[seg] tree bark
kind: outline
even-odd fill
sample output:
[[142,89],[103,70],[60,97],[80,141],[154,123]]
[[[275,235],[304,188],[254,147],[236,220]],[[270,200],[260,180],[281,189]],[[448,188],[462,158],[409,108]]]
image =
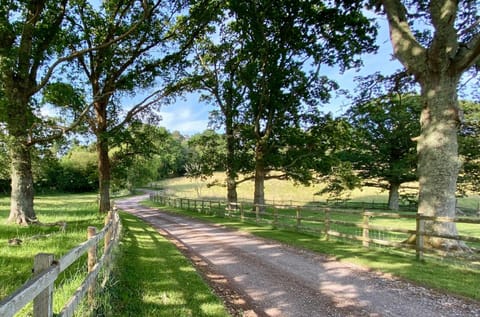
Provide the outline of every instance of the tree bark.
[[7,222],[16,223],[22,225],[26,225],[37,220],[33,205],[34,195],[32,169],[30,149],[26,144],[26,141],[18,138],[16,138],[10,146],[11,172],[11,195],[10,214]]
[[29,143],[28,129],[33,123],[32,119],[33,117],[29,105],[30,98],[29,91],[31,87],[28,80],[16,81],[11,73],[4,79],[6,87],[6,99],[11,102],[7,109],[7,128],[10,139],[8,144],[11,168],[11,189],[10,212],[8,222],[24,225],[37,221],[36,215],[34,209],[34,197],[33,178],[31,158],[31,149]]
[[235,145],[233,123],[233,118],[232,111],[224,111],[226,119],[226,139],[227,151],[226,158],[227,190],[227,199],[228,203],[237,203],[238,197],[237,198],[236,181],[237,173],[235,159]]
[[105,100],[99,101],[94,104],[96,115],[96,121],[95,132],[97,140],[96,148],[98,159],[99,196],[99,213],[107,213],[110,209],[110,187],[111,175],[109,153],[109,142],[107,134],[108,123],[107,116],[107,111],[108,97]]
[[[458,35],[467,30],[456,29],[459,2],[452,0],[430,1],[426,10],[433,28],[432,37],[428,47],[424,47],[417,39],[408,20],[407,9],[401,0],[381,0],[388,19],[391,39],[395,55],[410,73],[415,76],[421,87],[421,94],[423,105],[420,121],[421,125],[421,134],[417,139],[419,190],[419,201],[418,212],[427,216],[446,217],[455,217],[455,196],[459,165],[457,135],[461,117],[458,105],[457,87],[462,73],[474,64],[480,55],[480,37],[477,33],[466,43],[462,43]],[[455,222],[444,223],[429,221],[425,224],[426,233],[458,235]],[[444,238],[426,237],[425,241],[429,246],[442,249],[465,248],[464,244]]]
[[263,157],[264,154],[262,150],[262,146],[257,145],[255,159],[255,167],[254,190],[254,204],[259,206],[260,211],[264,211],[265,209],[264,180],[265,182],[265,165]]
[[388,207],[391,210],[399,210],[399,189],[401,184],[393,182],[390,182],[389,186],[389,190]]
[[[455,217],[456,195],[455,197],[457,178],[460,164],[458,155],[457,132],[460,120],[456,89],[459,78],[450,76],[440,76],[430,73],[427,80],[421,81],[423,103],[424,107],[421,116],[421,127],[422,131],[417,143],[418,161],[419,193],[419,201],[418,212],[427,216],[446,217]],[[454,222],[442,223],[428,220],[425,225],[426,231],[440,234],[457,235],[458,233]],[[446,249],[458,246],[457,241],[439,238],[431,237],[426,239],[427,243],[433,247]]]
[[228,203],[237,203],[238,199],[236,187],[236,180],[233,178],[227,176],[227,199]]
[[108,150],[108,141],[100,135],[97,139],[97,143],[96,147],[98,158],[99,187],[99,213],[107,213],[110,209],[110,164]]

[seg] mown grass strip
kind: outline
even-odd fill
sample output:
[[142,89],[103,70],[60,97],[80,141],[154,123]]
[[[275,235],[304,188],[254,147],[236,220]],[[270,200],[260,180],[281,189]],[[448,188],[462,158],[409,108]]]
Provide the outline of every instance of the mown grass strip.
[[[344,243],[340,241],[326,241],[322,238],[305,234],[283,230],[274,229],[270,226],[262,226],[250,223],[244,223],[231,218],[226,218],[168,207],[169,210],[185,215],[190,216],[226,226],[249,232],[257,236],[278,241],[293,246],[332,256],[339,260],[358,264],[379,271],[392,274],[398,277],[404,278],[413,282],[447,292],[471,298],[480,301],[480,271],[456,265],[429,261],[417,262],[414,257],[404,256],[382,249],[371,248],[369,249],[353,244]],[[160,207],[151,201],[146,201],[142,203],[148,206]]]
[[169,242],[143,221],[127,213],[121,213],[122,222],[124,231],[117,257],[116,264],[106,294],[108,301],[99,297],[99,301],[110,307],[97,308],[96,315],[117,316],[213,316],[217,317],[229,316],[222,303],[215,295],[187,259]]

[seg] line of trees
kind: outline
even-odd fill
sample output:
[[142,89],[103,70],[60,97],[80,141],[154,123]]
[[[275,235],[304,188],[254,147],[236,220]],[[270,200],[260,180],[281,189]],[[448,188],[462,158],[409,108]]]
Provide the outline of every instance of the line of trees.
[[[124,179],[135,178],[125,167],[153,165],[154,152],[172,140],[147,123],[155,123],[154,109],[171,102],[185,91],[202,90],[204,98],[216,106],[213,116],[215,127],[224,129],[225,166],[229,201],[236,201],[236,184],[249,179],[255,182],[254,203],[264,203],[264,181],[270,177],[285,178],[309,185],[318,176],[330,177],[338,170],[343,183],[352,186],[358,183],[349,171],[355,171],[361,179],[376,177],[387,182],[393,209],[398,199],[398,186],[414,177],[414,166],[420,184],[419,211],[430,216],[454,216],[458,176],[460,171],[459,144],[466,162],[463,179],[474,185],[475,173],[469,173],[478,161],[475,156],[476,143],[471,141],[477,127],[461,129],[463,118],[457,91],[463,75],[478,66],[480,46],[477,0],[402,1],[398,0],[333,1],[249,0],[218,1],[214,0],[108,0],[98,3],[85,0],[27,1],[4,1],[0,9],[0,116],[3,146],[8,153],[9,171],[1,170],[11,176],[10,222],[25,224],[37,221],[33,204],[34,189],[33,156],[47,157],[43,150],[70,132],[94,135],[101,213],[109,209],[113,170],[123,171]],[[403,72],[419,86],[419,93],[405,88],[415,86],[396,77],[364,81],[378,86],[388,81],[393,83],[388,93],[376,92],[367,100],[361,95],[346,115],[338,119],[320,110],[340,85],[328,77],[323,68],[335,66],[341,71],[361,66],[361,54],[375,52],[376,26],[373,14],[366,18],[365,6],[388,20],[394,55],[404,66]],[[200,164],[214,153],[193,152],[184,170],[192,175],[210,172]],[[443,234],[457,234],[454,223],[429,222],[426,229]],[[205,134],[193,143],[204,146],[222,143]],[[137,102],[125,103],[140,91],[148,97]],[[465,113],[474,118],[475,104],[465,103]],[[46,105],[60,114],[55,117],[43,115]],[[444,239],[432,239],[431,246],[446,247]],[[404,130],[419,134],[408,139]],[[412,142],[416,143],[416,156],[412,149]]]
[[[217,8],[216,1],[164,1],[160,0],[124,1],[109,0],[98,3],[85,0],[73,1],[66,0],[58,1],[30,0],[26,1],[3,1],[0,10],[0,119],[5,137],[4,142],[9,154],[11,187],[11,203],[9,221],[24,225],[37,221],[33,203],[34,191],[34,182],[32,170],[32,154],[35,149],[82,127],[96,137],[96,145],[100,195],[99,212],[106,212],[110,207],[110,169],[109,146],[110,140],[141,113],[160,104],[166,104],[180,89],[176,81],[176,69],[196,37],[203,33]],[[130,106],[120,103],[121,99],[142,89],[150,89],[151,94],[141,102]],[[62,114],[58,119],[42,115],[42,93],[50,107],[55,107]]]

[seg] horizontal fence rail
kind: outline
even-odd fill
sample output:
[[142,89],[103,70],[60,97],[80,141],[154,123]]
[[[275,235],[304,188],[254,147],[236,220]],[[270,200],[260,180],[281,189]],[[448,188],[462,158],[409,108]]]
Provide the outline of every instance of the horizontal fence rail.
[[[441,255],[448,255],[437,250],[428,247],[425,241],[429,238],[440,238],[464,242],[468,244],[469,252],[466,252],[470,260],[473,253],[480,261],[480,236],[472,236],[461,234],[455,235],[439,234],[426,231],[425,224],[429,222],[449,222],[467,224],[480,224],[480,217],[457,217],[453,218],[441,217],[430,217],[414,212],[386,212],[341,208],[334,206],[328,207],[281,205],[263,205],[243,203],[229,203],[222,201],[216,201],[197,199],[191,199],[168,196],[157,193],[151,193],[150,199],[155,202],[166,206],[196,211],[202,213],[228,217],[234,217],[241,220],[270,225],[275,228],[281,228],[323,236],[328,240],[332,237],[360,242],[364,247],[376,246],[386,247],[408,251],[414,251],[417,259],[421,260],[425,253]],[[401,221],[403,225],[392,224],[384,225],[391,220]]]
[[[84,242],[72,249],[60,259],[55,261],[53,254],[41,253],[37,254],[34,259],[34,276],[21,287],[0,302],[0,317],[7,317],[13,316],[25,306],[29,303],[33,301],[33,317],[50,317],[54,315],[53,310],[53,285],[58,276],[80,258],[83,254],[88,253],[88,274],[86,278],[57,316],[67,317],[73,315],[78,305],[88,292],[90,300],[93,295],[94,288],[93,286],[100,271],[111,258],[113,248],[118,242],[121,229],[120,219],[115,207],[114,210],[109,212],[105,218],[105,225],[103,229],[97,233],[95,227],[89,227],[87,233],[88,240]],[[97,249],[97,245],[104,240],[104,251],[102,257],[97,261],[96,257]]]

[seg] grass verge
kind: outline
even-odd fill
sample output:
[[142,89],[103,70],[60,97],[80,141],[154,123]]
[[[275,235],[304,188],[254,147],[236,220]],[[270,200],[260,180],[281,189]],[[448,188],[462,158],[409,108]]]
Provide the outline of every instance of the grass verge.
[[[44,226],[32,225],[27,227],[6,223],[9,211],[9,197],[0,197],[0,299],[6,297],[26,282],[31,277],[34,256],[38,253],[53,253],[57,259],[61,257],[74,247],[87,239],[87,226],[95,226],[99,229],[103,227],[104,217],[97,213],[96,194],[87,194],[65,195],[54,195],[36,196],[35,201],[35,208],[37,216],[42,223],[53,223],[59,221],[67,221],[66,231],[61,231],[58,226]],[[59,276],[55,283],[54,302],[54,311],[58,312],[80,284],[87,274],[85,255]],[[31,316],[31,303],[15,316]],[[22,240],[21,245],[8,245],[8,239],[16,238]]]
[[[403,256],[387,250],[371,248],[367,249],[357,245],[344,243],[340,241],[327,241],[315,236],[283,230],[274,229],[270,226],[261,226],[250,223],[243,223],[234,219],[212,216],[184,210],[169,208],[175,212],[245,231],[260,237],[279,241],[285,244],[332,256],[339,260],[358,264],[376,270],[391,274],[428,287],[477,300],[480,300],[480,271],[452,264],[426,261],[420,262],[416,261],[414,257]],[[145,201],[144,205],[159,207],[152,202]]]
[[[132,215],[121,213],[122,224],[124,231],[111,281],[106,292],[109,300],[100,300],[108,306],[106,316],[219,316],[229,316],[222,303],[212,292],[186,258],[167,240],[161,236],[147,224]],[[96,316],[101,315],[97,309]]]
[[[104,291],[97,295],[94,313],[88,313],[91,309],[87,303],[82,304],[75,316],[207,316],[219,317],[228,316],[220,300],[214,296],[189,262],[168,242],[152,229],[138,219],[122,213],[125,231],[117,257],[118,264]],[[60,231],[58,227],[29,226],[25,227],[6,223],[9,211],[9,197],[0,197],[0,299],[4,298],[21,286],[30,278],[35,254],[42,252],[54,254],[57,259],[79,244],[86,240],[87,227],[92,225],[100,229],[104,224],[104,216],[97,213],[96,194],[79,194],[73,195],[60,194],[37,196],[35,200],[35,210],[40,221],[45,223],[61,221],[67,221],[67,226],[65,232]],[[63,273],[55,283],[53,312],[58,313],[87,275],[86,256],[84,256]],[[31,316],[32,312],[31,302],[15,316]],[[9,246],[7,241],[13,238],[17,238],[23,241],[19,246]]]

